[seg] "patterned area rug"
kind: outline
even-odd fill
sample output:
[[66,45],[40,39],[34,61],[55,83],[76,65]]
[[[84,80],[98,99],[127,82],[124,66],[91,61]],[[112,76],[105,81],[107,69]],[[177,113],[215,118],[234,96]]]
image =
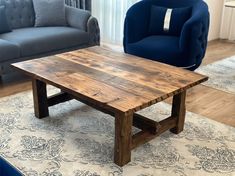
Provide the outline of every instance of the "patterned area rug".
[[224,91],[235,94],[235,56],[219,61],[213,63],[205,66],[203,66],[196,70],[196,72],[209,76],[209,81],[203,83],[204,85],[218,89]]
[[[226,126],[195,114],[187,112],[185,131],[178,135],[167,132],[159,137],[144,145],[132,151],[132,162],[122,168],[113,163],[114,129],[114,118],[93,109],[83,104],[73,100],[50,108],[50,117],[40,120],[35,118],[33,110],[33,106],[31,92],[29,91],[0,99],[0,155],[6,159],[28,176],[116,176],[154,176],[158,175],[177,176],[195,175],[200,176],[235,176],[235,128]],[[160,103],[140,112],[154,119],[159,115],[158,120],[170,115],[170,106],[164,103]]]

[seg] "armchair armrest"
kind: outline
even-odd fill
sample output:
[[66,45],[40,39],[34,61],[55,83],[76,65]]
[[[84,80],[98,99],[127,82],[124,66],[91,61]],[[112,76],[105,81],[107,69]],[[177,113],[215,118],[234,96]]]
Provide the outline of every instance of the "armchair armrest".
[[68,25],[75,28],[85,31],[89,33],[89,44],[92,45],[99,45],[100,43],[100,31],[97,19],[91,16],[90,12],[85,10],[75,8],[67,6],[66,7],[66,17]]
[[181,32],[180,41],[179,45],[181,50],[183,51],[187,50],[189,54],[189,58],[192,60],[192,64],[200,65],[201,62],[205,55],[207,44],[209,25],[209,17],[208,6],[202,1],[193,6],[192,11],[192,16],[184,25]]
[[87,30],[90,35],[89,39],[89,43],[92,45],[100,45],[100,30],[99,26],[98,21],[97,19],[91,16],[90,17],[88,20],[87,25]]
[[144,1],[140,1],[132,6],[128,11],[126,15],[124,26],[124,49],[126,45],[127,44],[136,42],[142,39],[147,35],[148,31],[148,26],[149,12],[150,5]]
[[87,31],[87,25],[88,19],[89,19],[91,15],[90,12],[80,9],[72,7],[66,6],[66,17],[68,25],[72,27],[77,28],[82,30]]

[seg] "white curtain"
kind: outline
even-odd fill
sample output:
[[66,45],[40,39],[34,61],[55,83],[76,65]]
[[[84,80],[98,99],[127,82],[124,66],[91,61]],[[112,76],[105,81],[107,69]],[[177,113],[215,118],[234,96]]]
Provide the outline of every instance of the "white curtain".
[[100,27],[101,33],[101,41],[106,43],[115,44],[122,44],[123,38],[123,30],[125,15],[129,7],[133,4],[139,0],[92,0],[92,15],[96,17],[98,19]]
[[221,29],[220,34],[220,38],[222,39],[235,40],[235,8],[229,7],[224,7],[222,21]]

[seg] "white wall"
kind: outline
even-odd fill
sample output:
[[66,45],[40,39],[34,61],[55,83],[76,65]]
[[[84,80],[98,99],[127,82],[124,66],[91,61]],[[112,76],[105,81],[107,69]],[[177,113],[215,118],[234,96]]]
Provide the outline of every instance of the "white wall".
[[208,5],[209,6],[210,16],[210,23],[209,40],[211,40],[218,39],[220,35],[221,22],[223,9],[224,4],[224,0],[204,0]]

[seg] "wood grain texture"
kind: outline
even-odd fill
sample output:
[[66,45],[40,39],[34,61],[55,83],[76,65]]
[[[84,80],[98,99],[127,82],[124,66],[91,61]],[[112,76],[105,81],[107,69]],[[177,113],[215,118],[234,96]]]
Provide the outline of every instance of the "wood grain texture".
[[[235,95],[205,86],[199,85],[189,90],[187,94],[187,98],[186,102],[187,106],[187,110],[202,115],[206,117],[228,125],[235,126]],[[213,62],[218,61],[231,56],[235,55],[235,43],[224,41],[226,40],[214,40],[216,41],[209,42],[205,58],[204,59],[202,65],[206,65]],[[31,89],[31,83],[28,78],[18,74],[5,75],[0,83],[0,97],[8,96]],[[116,47],[105,44],[103,46],[111,50],[118,47],[118,51],[122,51],[122,49],[119,49],[121,46],[117,47],[115,44]]]
[[202,65],[207,65],[214,62],[230,57],[235,55],[235,42],[233,42],[225,40],[217,40],[209,42],[209,45],[205,56],[205,60],[204,58],[203,61]]
[[34,107],[35,116],[40,119],[47,117],[49,114],[47,98],[47,94],[46,85],[45,83],[36,79],[33,79],[32,82],[33,93]]
[[176,127],[171,129],[171,133],[172,132],[176,134],[178,134],[183,131],[185,119],[186,109],[185,101],[186,97],[186,91],[185,91],[183,92],[182,92],[176,95],[174,95],[173,99],[172,108],[172,112],[171,116],[176,117],[177,119],[177,123]]
[[131,150],[132,132],[133,114],[125,115],[127,114],[121,113],[116,113],[115,116],[115,137],[114,156],[114,161],[117,165],[122,166],[123,166],[128,163],[131,159]]
[[156,122],[155,121],[143,116],[139,114],[134,114],[133,119],[133,126],[134,126],[144,131],[147,131],[153,134],[156,134],[158,130],[160,127],[160,123]]
[[172,128],[176,127],[177,121],[177,117],[171,116],[157,123],[158,125],[159,123],[156,133],[153,134],[151,131],[147,130],[143,130],[133,135],[132,139],[132,143],[131,148],[133,149],[155,138],[166,131]]
[[[189,71],[153,61],[125,54],[104,49],[99,46],[66,53],[55,56],[22,62],[13,64],[13,66],[33,78],[33,90],[35,114],[39,119],[48,116],[48,107],[74,98],[101,111],[115,116],[115,134],[114,161],[117,165],[122,166],[128,163],[131,159],[131,149],[140,145],[159,135],[169,129],[175,128],[172,131],[177,134],[183,130],[185,114],[185,95],[186,90],[207,80],[208,77]],[[174,95],[173,101],[172,116],[169,118],[159,122],[154,121],[135,113],[140,110],[161,101]],[[46,88],[46,84],[50,84],[60,88],[62,92],[51,97],[47,97]],[[140,132],[132,136],[132,125],[140,129]]]
[[38,59],[14,64],[12,65],[25,73],[39,80],[42,80],[74,95],[82,99],[103,104],[104,108],[114,112],[133,113],[137,111],[161,101],[171,96],[175,95],[207,80],[207,77],[193,72],[152,61],[122,53],[114,52],[98,47],[91,47],[91,48],[70,52],[51,57]]
[[[131,149],[147,142],[169,129],[178,134],[183,130],[185,115],[185,104],[186,90],[207,80],[207,77],[196,73],[156,62],[128,55],[122,53],[114,52],[98,47],[90,48],[41,59],[14,64],[14,66],[34,79],[37,79],[38,83],[44,82],[55,86],[59,88],[64,92],[53,97],[40,99],[38,93],[34,95],[39,101],[35,104],[43,104],[44,101],[51,105],[75,98],[97,109],[115,116],[115,139],[114,160],[117,165],[122,166],[129,162],[131,157]],[[135,112],[165,99],[174,95],[173,101],[172,116],[162,121],[158,122],[150,120],[145,117],[135,114]],[[132,124],[142,130],[142,131],[132,136],[131,131]],[[34,84],[34,90],[41,90],[44,85],[40,84]],[[41,91],[43,96],[46,94],[45,91]]]
[[48,106],[53,106],[58,104],[61,103],[74,99],[70,94],[62,92],[55,94],[50,96],[47,98]]

